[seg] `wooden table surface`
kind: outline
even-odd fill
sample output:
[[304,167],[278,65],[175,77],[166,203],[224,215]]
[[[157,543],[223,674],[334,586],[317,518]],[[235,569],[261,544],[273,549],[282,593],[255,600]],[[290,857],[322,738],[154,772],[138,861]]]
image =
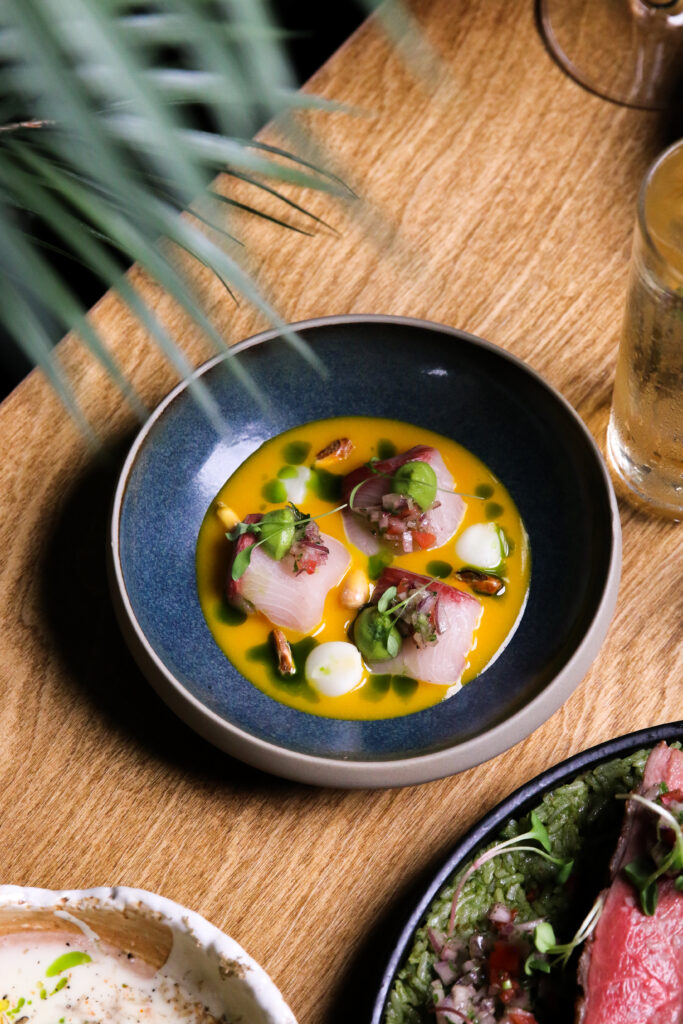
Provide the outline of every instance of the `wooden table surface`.
[[[32,374],[0,407],[1,690],[0,809],[3,826],[1,881],[54,888],[118,883],[147,888],[194,908],[236,938],[272,974],[302,1024],[360,1020],[387,942],[421,881],[444,859],[456,839],[485,811],[544,768],[598,741],[649,725],[683,718],[681,529],[622,507],[624,566],[618,608],[600,656],[566,705],[528,739],[484,766],[428,785],[392,791],[324,791],[274,779],[230,759],[194,736],[153,694],[124,647],[109,603],[103,554],[109,503],[123,453],[137,429],[132,413],[76,339],[68,338],[59,350],[86,413],[105,444],[105,458],[91,452],[39,373]],[[625,289],[636,192],[645,167],[669,139],[670,129],[659,115],[618,108],[585,92],[561,73],[546,52],[535,28],[532,0],[473,4],[463,0],[418,0],[413,7],[441,62],[427,86],[416,80],[372,24],[365,24],[315,77],[309,88],[361,110],[312,116],[309,124],[363,201],[348,205],[321,195],[304,195],[306,203],[338,228],[310,238],[251,220],[238,225],[250,244],[252,269],[289,321],[336,313],[391,313],[440,321],[485,337],[527,361],[567,397],[603,447]],[[173,373],[132,318],[108,295],[94,308],[93,319],[151,407],[174,383]],[[263,326],[246,304],[236,307],[203,269],[196,277],[214,318],[233,342]],[[155,308],[182,332],[189,357],[198,364],[208,352],[157,286],[133,269],[133,279]]]

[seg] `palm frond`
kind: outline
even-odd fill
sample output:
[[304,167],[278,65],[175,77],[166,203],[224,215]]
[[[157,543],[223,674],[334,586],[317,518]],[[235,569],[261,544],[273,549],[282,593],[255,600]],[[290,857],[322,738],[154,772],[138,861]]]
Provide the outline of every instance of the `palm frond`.
[[[283,330],[297,351],[316,361],[302,341],[291,334],[229,250],[236,240],[220,223],[213,223],[208,208],[192,205],[218,171],[226,170],[305,214],[305,208],[275,187],[276,182],[346,196],[350,193],[338,176],[287,150],[252,142],[249,136],[264,119],[294,108],[337,109],[335,104],[297,91],[279,31],[262,0],[154,0],[142,14],[139,5],[125,0],[25,0],[0,6],[0,232],[0,263],[9,286],[22,279],[22,291],[0,308],[0,322],[47,372],[72,412],[76,410],[68,384],[49,361],[50,345],[40,317],[30,314],[33,303],[45,309],[63,330],[75,329],[140,415],[140,402],[72,292],[51,266],[45,250],[19,222],[27,210],[39,216],[63,246],[117,291],[181,375],[190,369],[178,345],[121,271],[121,262],[137,261],[190,316],[218,352],[227,345],[201,305],[186,261],[176,259],[168,241],[214,271],[231,295],[240,294]],[[215,192],[208,201],[238,208],[304,234],[306,230],[255,205]],[[229,360],[242,385],[259,398],[256,389],[237,359]],[[198,128],[191,107],[200,102],[212,129]],[[325,223],[310,213],[311,223]]]

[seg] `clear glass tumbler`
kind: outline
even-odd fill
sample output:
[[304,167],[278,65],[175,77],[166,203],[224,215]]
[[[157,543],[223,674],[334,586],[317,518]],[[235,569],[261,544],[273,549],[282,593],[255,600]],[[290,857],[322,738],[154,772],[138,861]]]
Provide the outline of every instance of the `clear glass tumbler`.
[[645,177],[639,196],[627,303],[618,357],[612,408],[607,437],[608,455],[614,471],[634,501],[671,518],[683,519],[683,140],[666,150],[654,163]]

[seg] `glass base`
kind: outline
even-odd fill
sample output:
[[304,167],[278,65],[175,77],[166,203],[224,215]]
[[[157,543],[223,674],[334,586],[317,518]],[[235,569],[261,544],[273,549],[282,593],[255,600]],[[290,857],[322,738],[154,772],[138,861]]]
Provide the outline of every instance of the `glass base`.
[[614,474],[618,492],[638,508],[677,521],[683,520],[683,480],[681,476],[669,478],[646,463],[637,460],[624,444],[621,438],[613,416],[611,416],[607,432],[607,453],[609,462]]
[[540,26],[550,51],[563,69],[580,84],[603,98],[625,105],[645,109],[667,109],[680,98],[683,87],[683,0],[537,0]]

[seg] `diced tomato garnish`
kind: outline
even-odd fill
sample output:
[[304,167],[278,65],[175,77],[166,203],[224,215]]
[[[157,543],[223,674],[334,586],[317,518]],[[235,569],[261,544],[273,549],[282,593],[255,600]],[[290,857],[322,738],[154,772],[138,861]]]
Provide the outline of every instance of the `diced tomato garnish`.
[[659,797],[661,803],[664,807],[668,807],[673,803],[683,803],[683,791],[677,789],[662,793]]
[[515,1008],[507,1011],[506,1017],[510,1024],[538,1024],[534,1014],[522,1009]]
[[434,545],[436,541],[436,535],[430,532],[417,531],[413,531],[412,534],[414,540],[420,549],[427,549]]
[[491,984],[501,984],[503,980],[507,980],[519,973],[520,963],[520,951],[509,942],[497,941],[494,945],[489,958],[489,975]]
[[508,980],[508,987],[504,989],[498,994],[498,998],[505,1004],[511,1002],[517,995],[520,989],[519,982],[509,979]]

